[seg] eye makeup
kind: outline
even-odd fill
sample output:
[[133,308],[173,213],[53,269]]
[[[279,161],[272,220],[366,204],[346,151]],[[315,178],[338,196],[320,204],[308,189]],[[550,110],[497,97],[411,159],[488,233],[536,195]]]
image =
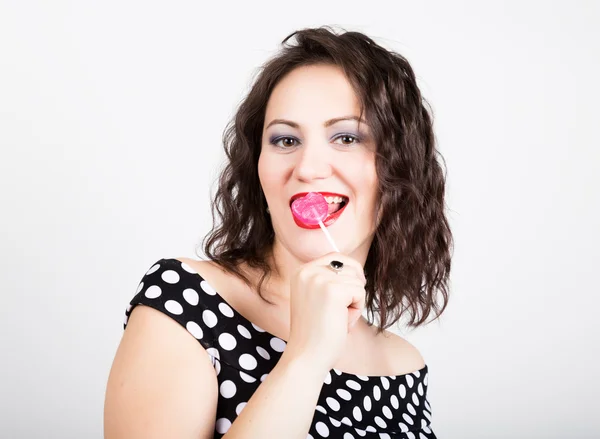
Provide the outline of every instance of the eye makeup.
[[[356,145],[364,142],[366,136],[358,134],[350,133],[340,133],[336,135],[330,140],[335,141],[341,138],[348,137],[353,139],[353,142],[350,144],[337,143],[337,144],[347,148],[351,148]],[[294,147],[294,146],[283,147],[278,145],[281,140],[290,139],[294,140],[295,142],[300,143],[296,137],[287,135],[279,135],[275,134],[269,137],[269,143],[277,148],[282,149],[290,149]]]

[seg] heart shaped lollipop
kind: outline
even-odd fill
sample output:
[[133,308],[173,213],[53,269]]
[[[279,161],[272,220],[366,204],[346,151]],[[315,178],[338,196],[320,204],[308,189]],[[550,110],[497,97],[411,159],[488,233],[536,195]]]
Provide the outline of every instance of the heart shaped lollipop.
[[292,212],[296,218],[305,224],[310,225],[317,225],[327,217],[328,211],[328,204],[323,195],[315,192],[310,192],[305,196],[294,200],[291,207],[292,208]]
[[293,215],[301,222],[307,225],[319,225],[334,250],[339,253],[340,252],[327,229],[323,223],[323,220],[328,216],[328,204],[323,195],[315,192],[310,192],[305,196],[294,200],[291,207]]

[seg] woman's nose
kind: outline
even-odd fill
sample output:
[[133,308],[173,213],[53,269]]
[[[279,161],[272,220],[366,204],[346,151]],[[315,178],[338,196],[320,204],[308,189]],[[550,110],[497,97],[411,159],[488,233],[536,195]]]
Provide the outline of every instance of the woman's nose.
[[294,173],[297,179],[303,181],[326,178],[330,176],[332,172],[330,158],[326,152],[328,150],[320,145],[310,145],[302,147],[298,152],[298,159],[295,165]]

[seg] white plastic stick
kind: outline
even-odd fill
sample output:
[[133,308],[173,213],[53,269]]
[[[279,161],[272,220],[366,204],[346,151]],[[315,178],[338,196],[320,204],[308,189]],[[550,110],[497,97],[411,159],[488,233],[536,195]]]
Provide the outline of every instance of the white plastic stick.
[[321,229],[322,229],[331,245],[336,252],[340,253],[340,252],[333,240],[330,234],[327,229],[324,225],[322,221],[319,221],[319,225]]

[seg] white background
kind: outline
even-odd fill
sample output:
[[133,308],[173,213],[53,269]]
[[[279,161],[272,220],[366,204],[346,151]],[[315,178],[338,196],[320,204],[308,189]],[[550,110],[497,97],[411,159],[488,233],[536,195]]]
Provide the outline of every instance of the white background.
[[599,1],[434,2],[319,2],[318,7],[304,2],[171,2],[11,1],[0,1],[0,27],[1,341],[0,437],[7,438],[101,438],[104,391],[112,360],[123,331],[124,311],[145,271],[160,257],[190,256],[210,226],[209,192],[222,160],[221,132],[246,92],[257,67],[277,50],[282,39],[296,29],[327,24],[364,32],[389,49],[407,56],[435,113],[436,134],[448,167],[447,202],[455,239],[450,306],[439,321],[412,332],[400,327],[400,333],[418,347],[430,368],[429,397],[433,411],[433,428],[440,439],[525,438],[600,438],[598,359],[600,332],[598,326],[599,168],[600,146],[597,140],[600,66]]

